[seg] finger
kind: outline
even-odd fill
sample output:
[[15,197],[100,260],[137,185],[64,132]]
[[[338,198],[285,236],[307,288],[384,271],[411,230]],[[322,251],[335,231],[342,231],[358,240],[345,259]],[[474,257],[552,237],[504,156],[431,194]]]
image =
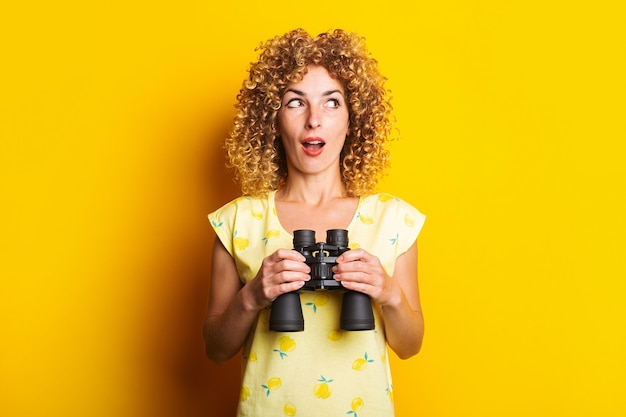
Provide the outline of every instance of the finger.
[[295,281],[293,282],[288,282],[280,284],[279,289],[281,294],[287,293],[299,290],[300,289],[304,286],[305,282],[303,281]]
[[273,275],[264,280],[264,282],[261,286],[261,289],[266,299],[271,300],[284,293],[295,291],[301,289],[306,280],[310,279],[310,275],[291,271],[285,271]]
[[347,273],[340,274],[333,276],[337,281],[341,282],[342,285],[346,284],[351,285],[348,283],[360,283],[368,285],[373,285],[374,281],[370,275],[360,272],[349,272]]
[[274,280],[274,285],[280,285],[284,283],[289,283],[299,281],[304,282],[310,280],[310,276],[309,273],[290,270],[286,270],[288,271],[283,271],[276,274],[272,277],[273,282]]
[[358,249],[351,250],[347,251],[342,254],[337,258],[337,263],[355,262],[353,261],[368,259],[369,253],[359,247]]
[[297,252],[292,250],[280,249],[275,252],[263,260],[262,265],[262,269],[265,271],[264,276],[271,276],[286,270],[294,270],[308,273],[310,269],[306,264],[304,256]]
[[374,287],[368,284],[362,282],[352,281],[344,281],[343,280],[342,285],[345,289],[360,292],[368,295],[369,297],[373,293]]
[[362,260],[354,260],[354,261],[339,263],[333,268],[333,271],[339,274],[354,273],[360,273],[358,272],[366,273],[370,273],[373,271],[373,267]]
[[300,290],[304,286],[305,282],[301,280],[296,281],[288,282],[283,282],[277,285],[272,287],[271,290],[267,291],[268,295],[270,294],[272,295],[267,297],[272,301],[273,301],[279,296],[283,294],[292,292]]
[[279,249],[273,254],[273,258],[278,261],[283,260],[291,260],[299,262],[303,262],[307,259],[302,254],[292,249]]
[[308,274],[310,273],[310,267],[306,263],[299,261],[287,259],[282,259],[277,265],[277,272],[288,271],[293,271]]

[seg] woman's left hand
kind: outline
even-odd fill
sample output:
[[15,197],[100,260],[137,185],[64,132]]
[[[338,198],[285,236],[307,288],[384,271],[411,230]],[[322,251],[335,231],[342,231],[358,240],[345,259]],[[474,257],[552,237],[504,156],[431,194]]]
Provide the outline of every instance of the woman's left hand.
[[390,304],[397,304],[402,297],[402,289],[396,281],[386,273],[378,257],[374,256],[362,248],[350,250],[345,252],[337,258],[337,265],[333,268],[334,278],[342,284],[344,288],[364,293],[371,297],[372,299],[382,306]]
[[389,275],[382,266],[379,258],[360,248],[346,251],[338,257],[337,264],[333,269],[336,278],[346,289],[361,292],[366,294],[382,307],[380,311],[385,324],[385,331],[387,342],[400,358],[406,359],[416,354],[420,350],[423,337],[424,327],[423,318],[420,305],[417,278],[417,246],[416,241],[410,248],[396,259],[393,276]]

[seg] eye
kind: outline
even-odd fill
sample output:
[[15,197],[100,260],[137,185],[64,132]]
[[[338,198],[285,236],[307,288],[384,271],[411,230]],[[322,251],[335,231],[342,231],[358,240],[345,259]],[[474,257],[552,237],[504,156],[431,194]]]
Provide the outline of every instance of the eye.
[[335,98],[332,98],[327,101],[326,106],[332,108],[337,108],[341,106],[340,100]]
[[295,98],[291,99],[286,103],[286,107],[291,108],[295,108],[302,107],[304,104],[302,100],[298,98]]

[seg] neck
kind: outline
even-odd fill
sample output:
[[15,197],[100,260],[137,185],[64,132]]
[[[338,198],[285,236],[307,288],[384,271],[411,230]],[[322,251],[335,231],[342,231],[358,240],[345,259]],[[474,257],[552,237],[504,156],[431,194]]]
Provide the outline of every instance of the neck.
[[324,204],[332,200],[340,198],[345,198],[347,195],[344,185],[341,181],[335,181],[331,183],[327,181],[315,181],[313,178],[306,181],[288,181],[281,189],[277,191],[276,196],[280,201],[301,202],[314,205]]

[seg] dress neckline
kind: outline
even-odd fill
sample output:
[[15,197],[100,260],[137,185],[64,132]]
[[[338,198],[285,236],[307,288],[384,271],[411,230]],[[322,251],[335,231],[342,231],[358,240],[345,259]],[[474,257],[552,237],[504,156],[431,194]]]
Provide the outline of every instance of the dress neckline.
[[[275,197],[277,190],[272,190],[268,195],[268,199],[270,212],[274,214],[280,231],[288,235],[289,236],[293,237],[293,234],[285,229],[282,224],[278,215],[276,207]],[[359,197],[356,209],[352,216],[350,221],[345,229],[348,230],[348,235],[350,232],[354,227],[355,222],[358,217],[360,210],[364,200],[363,197]]]

